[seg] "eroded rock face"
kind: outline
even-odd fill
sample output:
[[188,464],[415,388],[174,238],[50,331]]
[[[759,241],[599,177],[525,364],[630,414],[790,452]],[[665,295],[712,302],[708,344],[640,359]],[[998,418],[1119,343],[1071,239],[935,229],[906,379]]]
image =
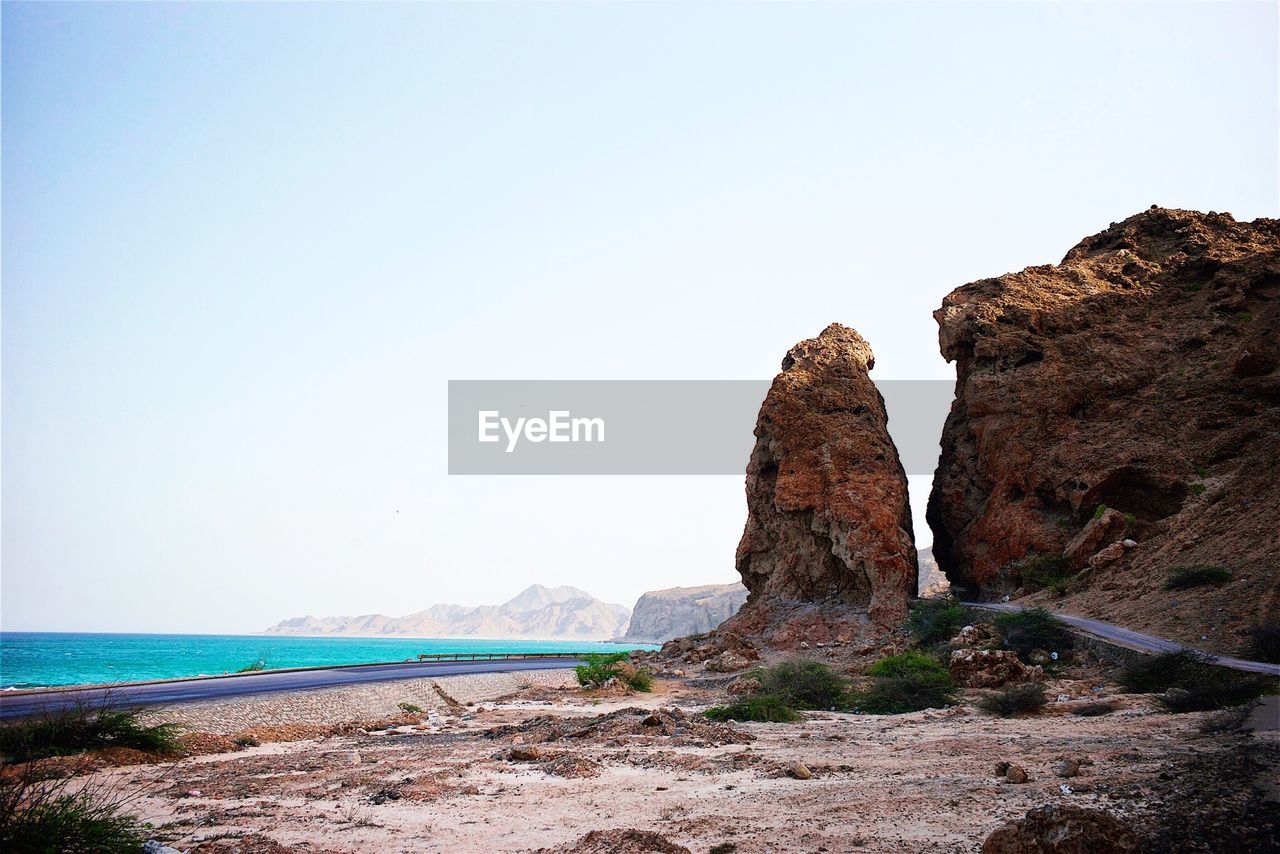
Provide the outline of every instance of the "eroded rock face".
[[[982,598],[1025,594],[1019,563],[1035,555],[1064,555],[1070,571],[1084,571],[1064,608],[1210,648],[1237,649],[1242,628],[1280,606],[1280,384],[1280,220],[1237,223],[1231,216],[1152,208],[1079,243],[1058,266],[1036,267],[960,287],[935,312],[943,355],[957,366],[957,394],[942,438],[942,454],[929,504],[935,556],[951,582]],[[1169,566],[1219,564],[1234,572],[1231,584],[1185,593],[1177,604],[1163,586]]]
[[875,361],[869,345],[856,331],[833,323],[817,337],[799,343],[789,351],[760,411],[755,432],[757,441],[747,468],[746,492],[749,514],[735,563],[750,594],[746,609],[772,602],[830,603],[867,609],[873,621],[881,626],[896,625],[905,617],[907,599],[916,589],[916,560],[904,471],[887,430],[884,403],[868,374]]

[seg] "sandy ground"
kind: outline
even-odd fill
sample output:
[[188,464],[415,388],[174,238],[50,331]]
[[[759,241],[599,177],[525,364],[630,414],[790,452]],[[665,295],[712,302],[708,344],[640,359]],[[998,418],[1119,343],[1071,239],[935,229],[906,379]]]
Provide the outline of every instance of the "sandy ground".
[[[1050,695],[1062,697],[1037,718],[999,719],[969,705],[897,716],[813,713],[797,724],[712,724],[695,713],[722,695],[719,688],[687,680],[660,679],[651,694],[598,699],[569,687],[569,670],[393,683],[181,707],[160,715],[228,733],[247,720],[310,714],[316,722],[380,714],[404,700],[434,711],[416,723],[294,742],[274,743],[169,763],[106,769],[96,775],[143,794],[133,810],[153,825],[156,838],[185,851],[332,851],[353,852],[582,850],[574,844],[590,831],[631,828],[654,832],[697,853],[731,842],[736,852],[973,852],[994,828],[1033,807],[1058,802],[1100,808],[1137,823],[1151,810],[1152,793],[1190,757],[1220,750],[1227,736],[1200,733],[1206,714],[1171,715],[1157,710],[1148,697],[1119,695],[1117,712],[1095,718],[1071,714],[1080,697],[1098,695],[1096,680],[1051,682]],[[1019,763],[1031,777],[1025,784],[1007,783],[992,770],[1000,761]],[[1053,766],[1065,757],[1085,762],[1078,777],[1057,778]],[[811,779],[796,779],[797,761],[813,773]],[[601,851],[663,850],[607,845]],[[430,681],[459,703],[444,702]]]

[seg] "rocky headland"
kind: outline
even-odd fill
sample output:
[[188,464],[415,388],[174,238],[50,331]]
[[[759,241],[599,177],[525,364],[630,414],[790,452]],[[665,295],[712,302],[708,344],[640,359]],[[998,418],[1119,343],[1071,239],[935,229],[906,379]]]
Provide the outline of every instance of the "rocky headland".
[[632,610],[631,620],[626,633],[619,641],[633,643],[661,643],[679,637],[709,632],[736,613],[746,600],[748,591],[741,583],[680,587],[647,592],[641,596]]
[[[1152,208],[1079,242],[1057,266],[1040,266],[969,284],[952,291],[936,314],[942,353],[957,369],[956,397],[942,437],[942,453],[927,511],[937,561],[954,586],[975,597],[1050,600],[1063,609],[1220,652],[1238,652],[1248,627],[1280,611],[1280,234],[1280,220],[1237,222],[1230,215]],[[1194,568],[1205,583],[1179,588],[1176,573]]]

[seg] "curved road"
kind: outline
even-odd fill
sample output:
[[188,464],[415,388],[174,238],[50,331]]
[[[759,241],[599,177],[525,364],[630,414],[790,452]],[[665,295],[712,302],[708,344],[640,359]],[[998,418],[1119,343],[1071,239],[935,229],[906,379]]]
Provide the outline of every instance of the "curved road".
[[[1060,621],[1089,634],[1127,648],[1139,651],[1157,653],[1191,650],[1209,656],[1218,665],[1244,671],[1280,676],[1280,665],[1257,662],[1212,654],[1168,640],[1126,629],[1096,620],[1061,613],[1051,612]],[[1028,607],[1005,603],[961,602],[965,607],[1010,612],[1028,610]]]
[[0,693],[0,719],[26,716],[41,710],[50,710],[82,704],[96,704],[108,699],[112,705],[135,706],[176,703],[285,691],[292,691],[373,682],[482,673],[568,668],[578,662],[577,657],[568,655],[560,658],[519,659],[509,660],[374,664],[284,671],[112,686]]

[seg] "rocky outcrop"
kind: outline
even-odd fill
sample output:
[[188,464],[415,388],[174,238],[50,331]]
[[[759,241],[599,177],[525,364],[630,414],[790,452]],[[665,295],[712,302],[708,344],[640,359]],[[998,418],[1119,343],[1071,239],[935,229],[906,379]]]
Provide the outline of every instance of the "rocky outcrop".
[[624,606],[602,602],[584,591],[568,586],[550,588],[536,583],[501,605],[471,607],[442,604],[402,617],[371,615],[352,617],[339,616],[320,618],[309,616],[285,620],[266,630],[267,634],[306,636],[333,635],[362,636],[401,636],[434,638],[463,637],[542,639],[605,640],[618,636],[627,626],[630,613]]
[[1127,854],[1138,850],[1138,837],[1129,827],[1103,811],[1067,805],[1051,805],[1030,810],[1023,819],[1009,823],[993,832],[981,847],[982,854]]
[[[1036,267],[960,287],[936,311],[942,354],[957,367],[956,397],[942,437],[942,453],[928,509],[935,558],[953,584],[983,599],[1034,594],[1023,573],[1043,556],[1074,574],[1063,608],[1213,649],[1235,649],[1246,626],[1280,607],[1280,372],[1280,220],[1235,221],[1231,216],[1152,208],[1081,242],[1056,266]],[[1220,565],[1233,572],[1230,584],[1173,594],[1163,587],[1170,566]]]
[[631,620],[626,634],[621,640],[631,643],[662,643],[673,638],[706,633],[735,614],[747,599],[747,590],[741,583],[722,585],[707,585],[695,587],[679,587],[645,593],[640,597],[632,611]]
[[1042,680],[1045,676],[1042,667],[1024,665],[1015,652],[1007,650],[967,649],[958,649],[951,652],[948,664],[949,674],[958,685],[971,688],[999,688],[1011,683]]
[[748,518],[736,555],[736,566],[750,595],[744,611],[776,603],[827,603],[864,609],[878,626],[898,625],[905,616],[908,597],[915,593],[917,568],[904,471],[886,428],[887,418],[883,401],[867,373],[875,364],[870,346],[855,330],[834,323],[817,336],[790,349],[759,413],[755,433],[757,440],[747,468],[746,486]]

